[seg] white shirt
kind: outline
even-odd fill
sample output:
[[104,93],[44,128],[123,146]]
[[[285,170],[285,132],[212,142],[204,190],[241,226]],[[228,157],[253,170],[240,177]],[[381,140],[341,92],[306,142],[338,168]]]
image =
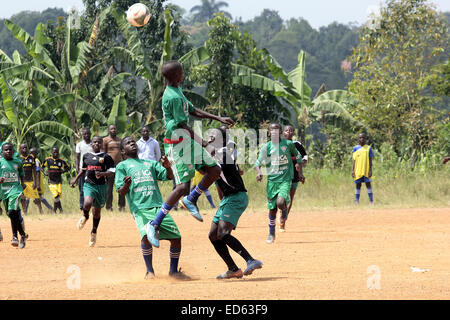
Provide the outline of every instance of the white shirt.
[[147,141],[146,141],[142,138],[137,142],[138,150],[138,155],[139,159],[143,159],[159,161],[161,157],[161,153],[160,149],[159,144],[156,140],[150,137],[149,137]]
[[83,159],[84,154],[89,153],[87,152],[93,153],[93,151],[91,143],[88,144],[83,140],[76,144],[76,153],[79,154],[80,154],[80,160],[79,167],[80,171],[82,169],[82,165]]

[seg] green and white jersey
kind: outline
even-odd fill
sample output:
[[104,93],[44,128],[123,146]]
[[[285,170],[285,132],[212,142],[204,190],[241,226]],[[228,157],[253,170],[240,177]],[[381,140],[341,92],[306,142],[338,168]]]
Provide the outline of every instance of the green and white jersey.
[[11,160],[7,160],[3,158],[0,158],[0,177],[5,178],[4,182],[0,185],[0,196],[2,200],[9,198],[11,196],[17,196],[24,192],[19,178],[24,176],[24,171],[23,166],[21,160],[14,158]]
[[131,213],[135,214],[139,211],[145,209],[149,209],[163,206],[163,200],[158,186],[157,181],[163,181],[167,180],[167,171],[160,163],[152,160],[136,159],[129,158],[121,162],[116,166],[115,175],[115,184],[118,191],[124,184],[123,180],[126,176],[130,176],[132,181],[129,190],[126,196],[130,209]]
[[195,108],[188,100],[184,95],[181,87],[174,87],[167,85],[162,98],[162,107],[164,116],[165,126],[165,139],[172,139],[172,134],[176,129],[180,128],[180,124],[187,124],[189,117],[190,112],[193,112]]
[[301,156],[292,141],[284,139],[281,139],[279,143],[272,143],[272,141],[267,142],[261,149],[257,160],[254,167],[258,167],[265,165],[267,169],[268,181],[275,182],[291,181],[293,178],[294,165],[291,159],[294,157],[297,159],[297,163],[301,163]]

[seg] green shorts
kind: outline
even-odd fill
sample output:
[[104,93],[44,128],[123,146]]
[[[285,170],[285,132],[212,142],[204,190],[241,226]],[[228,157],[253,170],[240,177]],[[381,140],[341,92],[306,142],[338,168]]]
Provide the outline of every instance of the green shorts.
[[95,185],[88,182],[84,182],[83,189],[84,197],[88,196],[93,198],[93,207],[98,208],[102,208],[105,206],[106,200],[106,194],[107,188],[106,184],[100,185]]
[[212,220],[213,223],[217,223],[221,220],[228,222],[232,224],[236,227],[240,217],[247,207],[248,203],[248,196],[246,192],[241,192],[224,197],[221,201],[218,209]]
[[[160,206],[155,208],[147,209],[140,210],[133,214],[138,230],[142,239],[146,234],[146,227],[147,223],[155,219],[159,212]],[[161,240],[178,239],[182,237],[177,226],[170,214],[167,214],[164,218],[160,226],[159,231],[159,237]]]
[[298,186],[298,182],[292,182],[291,184],[291,188],[290,189],[292,190],[296,190]]
[[171,167],[175,178],[176,185],[188,182],[195,176],[195,170],[201,169],[205,166],[212,167],[217,165],[217,163],[211,156],[202,146],[192,139],[188,140],[186,139],[179,143],[175,144],[170,144],[164,143],[164,148],[166,156],[171,163]]
[[22,194],[14,194],[7,196],[3,201],[6,211],[16,210],[16,211],[21,209],[20,205],[20,201]]
[[277,182],[268,181],[267,183],[267,187],[266,191],[268,208],[270,210],[278,208],[276,203],[278,197],[282,197],[285,201],[287,207],[288,206],[290,202],[290,197],[291,181]]

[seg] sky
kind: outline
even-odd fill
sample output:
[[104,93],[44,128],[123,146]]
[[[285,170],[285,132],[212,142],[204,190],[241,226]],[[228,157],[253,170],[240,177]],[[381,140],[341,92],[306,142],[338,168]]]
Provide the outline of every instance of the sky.
[[[229,7],[224,9],[229,12],[235,18],[241,17],[244,22],[260,15],[265,8],[277,11],[284,21],[293,18],[303,18],[307,20],[313,28],[317,29],[322,26],[325,26],[335,21],[343,24],[354,23],[360,25],[364,23],[371,12],[376,11],[382,2],[379,0],[264,0],[221,0],[229,3]],[[82,0],[0,0],[0,18],[8,18],[12,15],[24,10],[35,11],[42,11],[50,7],[56,7],[64,9],[65,11],[74,6],[80,10],[84,10]],[[168,0],[168,2],[175,4],[183,8],[188,12],[192,7],[201,3],[201,0]],[[429,3],[434,3],[439,11],[450,11],[450,0],[429,0]]]

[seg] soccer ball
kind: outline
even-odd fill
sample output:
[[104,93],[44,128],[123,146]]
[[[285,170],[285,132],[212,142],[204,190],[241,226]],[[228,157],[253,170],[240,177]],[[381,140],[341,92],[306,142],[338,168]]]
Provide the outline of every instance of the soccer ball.
[[148,7],[145,5],[141,3],[136,3],[129,7],[129,8],[127,12],[127,19],[130,24],[136,27],[141,27],[148,23],[149,20],[151,15]]

